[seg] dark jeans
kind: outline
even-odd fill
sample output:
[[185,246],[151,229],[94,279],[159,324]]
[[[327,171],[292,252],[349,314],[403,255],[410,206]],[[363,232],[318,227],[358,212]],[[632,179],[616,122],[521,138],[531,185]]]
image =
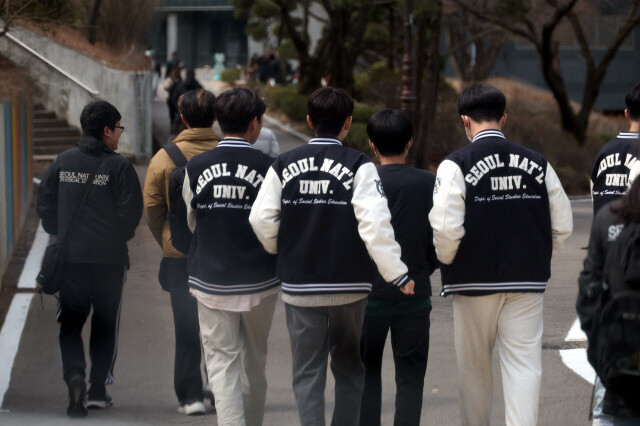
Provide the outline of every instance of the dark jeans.
[[60,291],[58,306],[57,319],[60,324],[59,342],[61,353],[64,380],[68,382],[74,375],[79,374],[84,378],[86,365],[81,331],[92,309],[90,344],[91,369],[90,380],[94,391],[103,391],[105,385],[113,383],[113,372],[117,351],[117,343],[122,291],[126,275],[126,266],[120,265],[66,263],[65,268],[65,279]]
[[328,358],[331,354],[331,369],[335,379],[335,405],[331,426],[354,426],[358,424],[362,391],[364,383],[364,368],[360,357],[359,344],[362,331],[362,324],[367,298],[355,302],[345,305],[308,308],[285,304],[287,326],[290,336],[292,354],[293,386],[294,393],[302,426],[325,426],[324,399]]
[[366,369],[364,390],[362,400],[360,416],[360,426],[371,426],[380,425],[381,405],[381,372],[383,352],[388,333],[391,329],[391,341],[395,367],[396,392],[394,425],[419,425],[422,406],[424,379],[427,365],[429,345],[429,332],[430,322],[429,315],[431,308],[403,315],[379,316],[365,315],[361,345],[362,358]]
[[166,261],[168,282],[174,321],[175,337],[174,388],[180,404],[189,403],[203,400],[203,385],[200,367],[201,359],[201,346],[197,302],[195,298],[189,294],[187,264],[187,259],[175,259],[167,258]]

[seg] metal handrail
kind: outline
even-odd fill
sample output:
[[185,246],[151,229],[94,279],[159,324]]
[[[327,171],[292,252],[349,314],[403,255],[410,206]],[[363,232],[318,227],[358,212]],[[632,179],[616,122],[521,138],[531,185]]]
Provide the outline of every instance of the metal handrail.
[[5,35],[7,38],[20,46],[38,58],[57,71],[81,87],[88,92],[93,95],[99,95],[100,92],[90,87],[79,80],[40,54],[33,49],[22,42],[12,35],[7,32]]

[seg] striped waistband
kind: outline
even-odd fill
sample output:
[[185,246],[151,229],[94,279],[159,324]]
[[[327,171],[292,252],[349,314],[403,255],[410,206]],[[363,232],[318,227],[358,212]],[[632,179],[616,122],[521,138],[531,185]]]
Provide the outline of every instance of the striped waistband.
[[369,293],[372,288],[372,283],[312,283],[296,284],[286,283],[282,282],[282,288],[283,292],[291,294],[297,294],[301,295],[306,294],[317,294],[340,293]]
[[443,284],[443,289],[440,296],[446,296],[450,294],[470,292],[492,292],[496,293],[503,292],[543,292],[546,287],[546,282],[502,282],[498,283],[476,283],[454,284]]
[[259,293],[270,288],[276,287],[280,284],[280,280],[275,277],[265,281],[257,283],[243,284],[218,284],[206,282],[190,275],[188,282],[189,286],[196,289],[209,294],[226,295],[233,295]]

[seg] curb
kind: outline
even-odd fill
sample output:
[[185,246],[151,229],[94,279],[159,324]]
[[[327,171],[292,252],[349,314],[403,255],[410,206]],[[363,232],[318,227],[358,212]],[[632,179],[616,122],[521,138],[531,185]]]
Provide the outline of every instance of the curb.
[[264,121],[268,122],[270,125],[278,127],[281,131],[285,132],[299,139],[305,143],[307,143],[311,138],[310,136],[297,131],[283,124],[274,118],[264,114]]

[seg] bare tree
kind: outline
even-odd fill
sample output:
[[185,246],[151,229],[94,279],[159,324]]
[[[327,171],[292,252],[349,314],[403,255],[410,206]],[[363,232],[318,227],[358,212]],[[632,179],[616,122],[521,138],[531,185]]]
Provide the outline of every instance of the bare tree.
[[[488,78],[493,70],[498,56],[506,40],[506,35],[505,31],[486,21],[479,19],[465,10],[456,8],[444,14],[443,18],[446,30],[448,51],[444,55],[450,56],[454,69],[463,82],[479,81]],[[476,7],[486,8],[488,0],[476,1]]]
[[[554,96],[559,109],[563,128],[572,133],[580,146],[584,144],[590,115],[609,67],[620,47],[631,32],[640,22],[640,0],[628,0],[626,12],[611,41],[603,50],[602,54],[595,55],[588,41],[583,25],[578,16],[578,7],[587,5],[587,0],[498,0],[488,7],[469,6],[465,0],[451,0],[455,5],[479,18],[520,37],[524,38],[532,44],[540,57],[543,76]],[[561,23],[568,21],[579,46],[586,70],[586,75],[582,95],[582,100],[578,111],[574,111],[567,90],[566,83],[560,71],[558,32]]]
[[102,0],[94,0],[92,9],[89,18],[87,29],[87,39],[91,44],[95,44],[96,40],[96,34],[100,8]]

